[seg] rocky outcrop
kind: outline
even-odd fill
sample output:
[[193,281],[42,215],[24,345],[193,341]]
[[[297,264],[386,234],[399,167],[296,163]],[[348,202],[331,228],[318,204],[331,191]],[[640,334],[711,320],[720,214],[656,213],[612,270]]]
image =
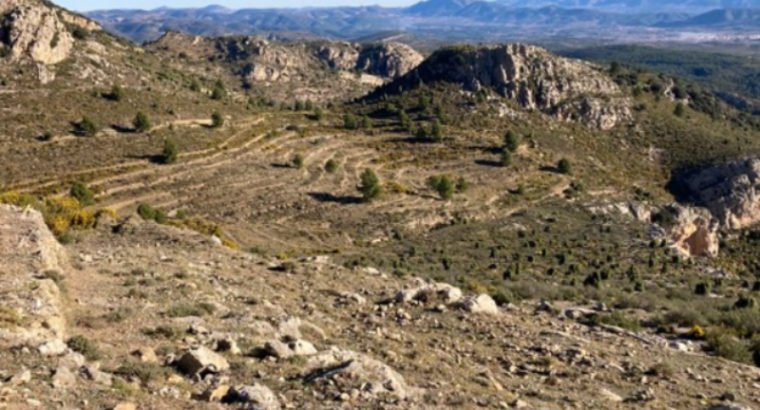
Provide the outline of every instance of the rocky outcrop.
[[68,58],[72,51],[75,40],[68,27],[77,27],[88,31],[99,30],[100,26],[85,18],[34,0],[6,0],[0,6],[0,40],[10,51],[11,58],[15,60],[30,59],[36,63],[47,65],[57,64]]
[[676,248],[688,256],[702,256],[713,257],[718,256],[720,240],[718,223],[707,210],[701,208],[673,205],[662,209],[658,215],[666,215],[659,218],[655,217],[666,231],[667,237]]
[[204,59],[224,60],[234,65],[242,65],[238,71],[246,80],[257,82],[282,82],[312,77],[321,69],[327,68],[339,72],[351,74],[359,73],[379,77],[383,79],[393,79],[405,74],[419,64],[424,59],[421,55],[407,45],[392,42],[372,45],[364,45],[346,42],[311,42],[289,43],[271,41],[258,37],[227,37],[215,39],[200,38],[170,31],[148,47],[158,48]]
[[0,284],[0,346],[26,345],[36,348],[44,355],[59,355],[67,348],[62,341],[65,325],[60,291],[56,283],[62,276],[65,271],[66,259],[64,252],[45,224],[41,214],[31,209],[23,210],[15,207],[0,205],[0,259],[2,266],[3,279]]
[[684,200],[708,209],[713,216],[718,220],[722,229],[729,231],[745,229],[760,222],[760,159],[752,158],[707,167],[684,175],[674,180],[671,186]]
[[453,47],[439,50],[418,67],[399,80],[373,93],[373,97],[400,92],[417,87],[421,84],[431,84],[441,82],[459,85],[467,91],[476,92],[486,89],[516,102],[528,110],[539,110],[560,120],[581,122],[591,127],[609,129],[631,117],[630,102],[615,82],[589,64],[584,62],[558,57],[541,48],[520,44],[509,44],[489,47]]
[[376,45],[372,45],[364,46],[360,49],[358,58],[354,66],[359,71],[378,76],[392,79],[400,77],[406,74],[420,64],[424,59],[422,55],[408,45],[400,43],[389,42]]

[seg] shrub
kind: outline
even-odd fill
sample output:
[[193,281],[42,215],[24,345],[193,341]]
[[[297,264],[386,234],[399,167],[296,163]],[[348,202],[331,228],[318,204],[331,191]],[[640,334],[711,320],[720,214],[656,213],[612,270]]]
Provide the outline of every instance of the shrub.
[[458,193],[462,193],[466,192],[469,188],[469,182],[463,177],[459,177],[456,183],[456,190]]
[[430,137],[431,141],[436,142],[441,142],[443,139],[443,131],[441,123],[439,120],[435,120],[431,126],[430,135]]
[[367,169],[360,175],[360,184],[358,189],[362,195],[363,200],[366,202],[370,202],[378,198],[382,193],[382,187],[379,179],[375,172],[371,169]]
[[558,162],[557,167],[558,172],[566,175],[571,174],[572,170],[572,168],[571,164],[569,160],[565,158],[563,158]]
[[292,160],[292,164],[294,168],[299,169],[303,168],[304,164],[304,158],[302,154],[298,153],[299,154],[295,154]]
[[113,85],[110,91],[105,97],[110,100],[113,101],[117,102],[122,100],[124,96],[124,92],[120,85]]
[[678,103],[675,107],[674,111],[674,115],[678,117],[683,117],[685,114],[685,107],[683,103]]
[[136,132],[145,132],[149,131],[151,127],[151,123],[149,118],[146,114],[142,112],[138,112],[135,117],[133,121],[133,126]]
[[213,112],[211,118],[211,122],[212,120],[211,127],[214,128],[219,128],[223,126],[224,124],[224,117],[218,112]]
[[318,107],[314,110],[313,119],[316,121],[322,121],[324,114],[323,110],[319,107]]
[[98,127],[96,123],[90,118],[85,116],[81,120],[77,125],[77,131],[76,129],[77,134],[88,137],[91,137],[96,135],[98,131]]
[[97,360],[101,357],[101,355],[97,346],[94,342],[84,336],[78,335],[79,336],[74,336],[67,340],[66,345],[72,350],[83,355],[87,359],[92,361]]
[[140,380],[142,384],[146,385],[156,380],[164,379],[169,376],[170,370],[156,363],[143,362],[133,359],[129,359],[114,371],[113,373],[124,378],[130,379],[134,378]]
[[358,124],[357,120],[355,116],[351,114],[345,114],[344,117],[344,128],[348,130],[354,130],[358,128]]
[[731,332],[725,329],[715,329],[707,333],[706,339],[710,347],[716,355],[734,361],[744,363],[753,363],[753,355],[748,346],[738,338]]
[[504,149],[501,153],[500,155],[500,159],[499,164],[503,167],[509,167],[512,163],[512,156],[509,150]]
[[219,79],[215,84],[213,89],[212,90],[211,98],[214,100],[222,100],[226,98],[227,96],[227,91],[225,87],[223,82]]
[[336,161],[332,159],[331,159],[326,162],[325,167],[325,171],[329,173],[334,173],[338,170],[338,165]]
[[165,140],[163,149],[161,154],[160,159],[163,164],[171,164],[177,161],[178,155],[178,149],[176,145],[173,141],[169,140]]
[[372,119],[367,116],[363,116],[362,119],[362,123],[361,125],[363,129],[370,130],[374,127],[374,123],[373,123]]
[[441,199],[448,200],[452,198],[455,191],[455,186],[450,177],[445,175],[440,176],[433,176],[428,179],[427,182],[428,187],[436,191]]
[[412,125],[411,121],[409,116],[405,111],[401,110],[398,115],[398,120],[400,125],[403,129],[411,131]]
[[84,183],[80,182],[75,182],[70,189],[70,196],[78,200],[81,205],[85,206],[89,206],[94,204],[94,194]]
[[151,206],[147,204],[140,204],[137,209],[138,215],[144,220],[148,221],[156,219],[157,210]]
[[703,296],[708,295],[711,291],[711,287],[710,283],[703,282],[699,283],[695,286],[695,294]]
[[89,36],[89,32],[83,28],[75,25],[71,31],[72,36],[76,39],[79,40],[85,40]]
[[196,305],[188,304],[182,304],[176,305],[172,307],[167,311],[167,315],[174,318],[179,317],[188,317],[192,316],[201,317],[213,313],[215,309],[213,305],[205,303],[200,303]]
[[512,153],[516,152],[519,147],[520,143],[520,137],[515,133],[511,129],[506,134],[504,138],[504,148]]

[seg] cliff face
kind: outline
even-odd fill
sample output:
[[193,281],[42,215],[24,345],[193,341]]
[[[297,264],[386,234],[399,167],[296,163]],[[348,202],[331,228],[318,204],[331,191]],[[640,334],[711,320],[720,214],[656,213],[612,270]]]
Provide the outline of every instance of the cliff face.
[[723,230],[739,230],[747,228],[760,222],[760,158],[751,158],[707,167],[679,178],[674,183],[676,189],[689,201],[708,209],[713,216],[718,220]]
[[98,25],[84,18],[35,0],[4,0],[0,7],[0,42],[9,52],[10,57],[15,60],[30,59],[36,63],[47,65],[57,64],[68,58],[72,51],[75,40],[69,27],[77,27],[90,31],[101,29]]
[[631,116],[630,102],[612,80],[586,63],[558,57],[540,48],[519,44],[477,48],[461,47],[444,49],[435,53],[417,68],[399,80],[380,90],[375,95],[398,92],[416,87],[421,83],[428,84],[439,82],[458,84],[467,91],[475,92],[487,89],[516,102],[528,110],[539,110],[560,120],[581,122],[589,126],[604,129],[612,128]]

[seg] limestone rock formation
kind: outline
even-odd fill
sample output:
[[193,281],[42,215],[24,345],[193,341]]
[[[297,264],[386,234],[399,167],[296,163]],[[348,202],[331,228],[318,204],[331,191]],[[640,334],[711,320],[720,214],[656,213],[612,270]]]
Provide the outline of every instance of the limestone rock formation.
[[703,256],[714,257],[718,255],[720,243],[719,224],[706,209],[677,205],[673,205],[662,209],[658,215],[668,215],[660,220],[667,233],[667,236],[677,249],[689,256]]
[[585,62],[558,57],[541,48],[520,44],[509,44],[489,47],[451,47],[436,52],[418,67],[397,81],[376,91],[371,98],[414,88],[420,85],[441,82],[459,85],[467,91],[474,92],[487,89],[516,102],[528,110],[539,110],[560,120],[581,122],[591,127],[609,129],[631,117],[631,103],[614,81]]
[[0,6],[0,42],[9,49],[11,58],[17,60],[28,58],[37,63],[45,65],[52,65],[57,64],[68,58],[72,51],[75,40],[69,28],[74,27],[89,31],[100,30],[97,24],[87,19],[57,8],[36,0],[5,0]]
[[684,176],[676,181],[677,189],[685,195],[685,199],[698,205],[707,208],[720,223],[722,229],[731,231],[744,229],[753,225],[760,221],[760,159],[756,158],[748,159],[710,166]]
[[4,325],[0,327],[0,345],[28,345],[49,353],[53,355],[60,354],[60,345],[65,350],[62,340],[65,328],[62,303],[58,286],[51,278],[64,274],[66,263],[65,254],[55,238],[45,225],[42,215],[36,211],[28,209],[24,210],[0,204],[0,259],[2,263],[3,279],[0,283],[0,320]]

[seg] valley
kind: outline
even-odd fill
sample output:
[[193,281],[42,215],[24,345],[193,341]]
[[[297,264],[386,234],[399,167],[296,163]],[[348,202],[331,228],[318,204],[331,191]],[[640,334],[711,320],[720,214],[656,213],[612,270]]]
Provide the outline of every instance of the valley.
[[[197,409],[361,408],[748,409],[760,407],[760,256],[756,226],[760,219],[760,130],[751,83],[752,61],[724,55],[702,62],[679,53],[661,61],[662,50],[614,48],[566,49],[561,53],[594,61],[576,60],[527,43],[446,45],[419,52],[400,35],[391,41],[346,42],[326,39],[249,36],[202,37],[170,30],[142,45],[118,37],[88,19],[41,0],[11,0],[0,7],[0,317],[0,408]],[[717,72],[722,61],[745,62],[730,72]],[[729,101],[728,94],[747,100],[744,106]],[[480,2],[453,2],[471,10]],[[224,9],[207,8],[204,13],[229,14]]]

